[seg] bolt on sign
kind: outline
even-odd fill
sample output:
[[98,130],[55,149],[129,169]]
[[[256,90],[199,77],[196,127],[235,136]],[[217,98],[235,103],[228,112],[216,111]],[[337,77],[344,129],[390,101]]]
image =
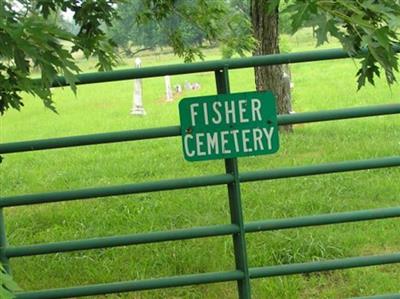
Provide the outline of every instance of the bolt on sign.
[[274,154],[279,148],[279,143],[277,117],[275,99],[271,91],[264,92],[248,92],[186,98],[181,100],[179,104],[179,109],[184,158],[189,161],[195,161],[221,159],[255,155]]

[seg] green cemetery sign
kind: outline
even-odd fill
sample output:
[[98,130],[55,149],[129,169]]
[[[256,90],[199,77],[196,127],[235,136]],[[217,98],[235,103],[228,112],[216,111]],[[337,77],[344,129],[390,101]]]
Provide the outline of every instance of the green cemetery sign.
[[279,149],[279,142],[275,98],[270,91],[264,92],[249,92],[187,98],[181,100],[179,104],[180,119],[184,157],[189,161],[220,159],[254,155],[273,154]]

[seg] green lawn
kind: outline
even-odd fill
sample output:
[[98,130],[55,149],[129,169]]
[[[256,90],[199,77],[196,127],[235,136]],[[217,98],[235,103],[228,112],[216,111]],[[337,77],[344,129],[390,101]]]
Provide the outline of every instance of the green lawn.
[[[59,203],[5,209],[8,242],[12,245],[29,244],[198,226],[230,223],[226,187],[220,186]],[[220,173],[224,172],[223,161],[189,163],[184,160],[179,137],[6,155],[1,165],[0,187],[2,196],[120,184]],[[132,104],[132,81],[127,81],[80,86],[76,98],[67,88],[53,90],[59,115],[45,109],[38,99],[25,96],[26,107],[20,112],[10,111],[0,119],[2,142],[166,126],[179,124],[177,101],[186,96],[215,94],[215,84],[212,72],[190,75],[172,76],[172,83],[200,82],[200,91],[185,92],[170,104],[164,101],[163,78],[144,79],[144,106],[147,112],[146,117],[134,117],[129,114]],[[235,268],[231,237],[212,238],[144,245],[15,259],[11,261],[14,278],[24,290],[64,287],[97,283],[160,277],[183,274],[230,270]],[[242,184],[242,196],[245,220],[250,221],[364,209],[400,206],[400,168],[326,175]],[[240,171],[274,168],[400,155],[400,116],[394,115],[296,126],[293,134],[281,135],[281,146],[278,154],[238,159]],[[249,262],[251,267],[356,256],[400,252],[400,223],[398,219],[384,220],[251,234],[247,235]],[[350,60],[292,64],[294,110],[298,112],[399,102],[400,88],[398,84],[390,89],[383,80],[356,92],[357,62]],[[252,280],[253,298],[336,298],[400,292],[400,266],[390,265],[314,274]],[[108,298],[236,298],[236,282],[106,296]],[[254,78],[252,69],[230,71],[232,92],[254,90]],[[170,54],[143,57],[143,66],[180,62]],[[310,38],[303,33],[289,39],[292,51],[311,49]],[[219,59],[219,53],[215,50],[207,50],[207,59]],[[90,70],[94,63],[83,62],[83,69]],[[128,59],[123,67],[134,64]]]

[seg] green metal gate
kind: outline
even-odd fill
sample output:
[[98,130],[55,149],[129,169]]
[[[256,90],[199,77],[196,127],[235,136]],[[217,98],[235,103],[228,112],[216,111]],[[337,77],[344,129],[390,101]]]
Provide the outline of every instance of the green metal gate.
[[[66,191],[2,197],[0,201],[0,259],[9,271],[9,259],[28,256],[131,245],[227,235],[232,235],[236,269],[229,271],[177,276],[155,279],[88,285],[68,288],[21,292],[17,294],[17,299],[35,299],[66,298],[174,287],[231,281],[236,281],[239,298],[251,298],[250,279],[305,273],[396,263],[400,263],[400,252],[385,255],[357,257],[323,261],[252,268],[248,268],[246,248],[246,234],[264,231],[268,231],[396,217],[400,217],[400,207],[357,211],[244,223],[241,204],[240,184],[248,182],[353,171],[400,166],[400,155],[395,155],[390,157],[268,170],[245,172],[239,172],[237,158],[225,160],[225,173],[141,183]],[[200,187],[226,184],[228,189],[231,224],[207,226],[176,230],[58,242],[44,244],[20,246],[11,246],[7,244],[3,213],[3,209],[10,207],[129,194]],[[346,58],[349,56],[342,50],[334,49],[297,53],[273,55],[245,58],[124,70],[109,72],[80,74],[78,84],[83,84],[210,71],[215,71],[216,88],[218,93],[230,93],[228,70],[255,66]],[[6,154],[22,152],[108,143],[180,136],[180,126],[158,128],[29,141],[0,144],[0,154]],[[400,114],[400,104],[392,104],[355,108],[291,114],[278,116],[278,125],[296,124],[393,114]],[[390,294],[373,298],[400,298],[400,294]],[[59,86],[67,85],[61,76],[54,85]]]

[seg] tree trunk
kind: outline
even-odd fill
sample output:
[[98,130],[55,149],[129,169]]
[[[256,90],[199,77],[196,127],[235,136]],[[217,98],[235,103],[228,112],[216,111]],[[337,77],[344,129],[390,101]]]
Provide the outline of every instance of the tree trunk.
[[[250,11],[253,30],[253,34],[258,43],[257,47],[253,53],[254,56],[259,55],[275,54],[280,53],[279,44],[279,13],[278,8],[269,13],[267,8],[271,1],[269,0],[251,0],[251,7]],[[278,114],[286,114],[291,112],[291,103],[290,78],[288,66],[284,65],[272,65],[274,66],[255,67],[255,78],[256,88],[258,91],[271,90],[274,94],[277,100],[277,108]],[[281,128],[286,131],[292,131],[292,126],[289,125]]]

